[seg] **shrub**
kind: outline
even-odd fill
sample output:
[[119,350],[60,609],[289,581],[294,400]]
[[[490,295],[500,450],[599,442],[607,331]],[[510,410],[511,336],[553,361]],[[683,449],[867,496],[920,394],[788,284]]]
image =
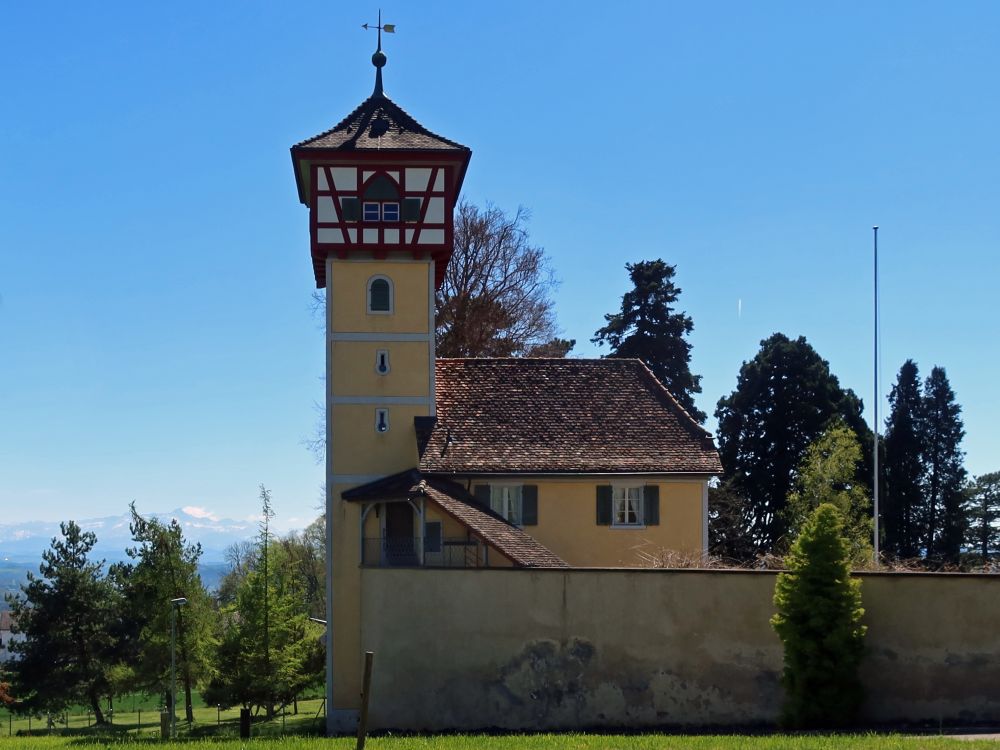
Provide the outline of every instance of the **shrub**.
[[808,517],[786,560],[787,571],[778,576],[773,600],[778,610],[770,621],[784,647],[784,666],[782,681],[785,691],[783,724],[799,728],[835,727],[849,725],[855,718],[865,695],[857,672],[864,652],[863,639],[867,628],[859,623],[865,611],[861,608],[861,582],[850,577],[850,552],[839,511],[833,504],[821,505]]

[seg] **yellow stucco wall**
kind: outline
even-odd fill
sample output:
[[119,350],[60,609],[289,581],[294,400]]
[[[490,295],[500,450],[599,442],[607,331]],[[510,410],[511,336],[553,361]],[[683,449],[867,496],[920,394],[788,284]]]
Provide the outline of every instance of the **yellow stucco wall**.
[[417,460],[417,453],[414,429],[414,416],[428,414],[428,408],[423,406],[389,405],[389,431],[382,434],[375,431],[375,412],[378,404],[335,404],[329,410],[333,438],[333,469],[335,474],[362,475],[387,475],[415,467]]
[[[386,260],[382,261],[343,261],[334,263],[332,278],[328,280],[333,297],[332,311],[337,331],[348,332],[372,331],[395,333],[427,333],[430,329],[428,320],[429,300],[429,281],[428,277],[429,261]],[[367,282],[374,275],[383,275],[392,280],[394,295],[394,313],[390,315],[367,313]]]
[[[702,553],[704,536],[703,501],[706,482],[699,478],[665,481],[661,478],[636,476],[628,479],[589,478],[585,479],[526,477],[516,481],[538,486],[538,524],[524,527],[525,531],[573,566],[615,567],[649,565],[644,559],[645,555],[655,555],[662,550],[681,553],[690,557],[697,557]],[[659,524],[636,528],[600,526],[596,522],[596,486],[603,484],[656,484],[659,488]],[[473,487],[487,481],[473,480]]]
[[[426,342],[397,342],[335,341],[331,343],[333,362],[333,393],[342,396],[427,396],[430,391],[430,362],[429,347]],[[390,371],[384,375],[377,374],[375,367],[377,350],[387,350],[389,357]]]
[[[372,687],[371,726],[378,729],[434,730],[498,728],[531,731],[587,727],[748,726],[777,721],[781,706],[782,647],[769,623],[776,574],[762,571],[626,570],[548,570],[542,571],[365,569],[362,574],[363,647],[379,654]],[[867,694],[862,719],[873,722],[1000,723],[1000,576],[932,574],[863,574],[862,592],[868,633],[861,675]]]

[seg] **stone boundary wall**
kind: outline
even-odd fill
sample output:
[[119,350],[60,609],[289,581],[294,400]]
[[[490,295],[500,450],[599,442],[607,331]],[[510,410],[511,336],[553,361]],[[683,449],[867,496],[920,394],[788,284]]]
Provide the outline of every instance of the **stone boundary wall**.
[[[559,570],[474,569],[450,570],[365,568],[361,572],[362,647],[376,652],[371,709],[372,728],[417,730],[484,729],[532,730],[611,727],[742,727],[775,723],[781,708],[782,647],[769,624],[776,573],[764,571],[583,569]],[[890,573],[862,575],[868,652],[861,672],[868,692],[863,719],[873,723],[1000,723],[1000,576]]]

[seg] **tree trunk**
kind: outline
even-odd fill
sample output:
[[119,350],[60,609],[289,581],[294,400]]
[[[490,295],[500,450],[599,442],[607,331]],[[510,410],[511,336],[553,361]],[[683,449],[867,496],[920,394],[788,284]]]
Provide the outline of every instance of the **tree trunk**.
[[192,697],[191,682],[190,678],[186,676],[184,681],[185,703],[185,712],[186,720],[190,727],[193,723],[193,712]]
[[298,714],[297,696],[293,698],[293,715],[298,715]]
[[95,724],[99,725],[104,723],[104,715],[101,709],[99,698],[96,692],[91,692],[89,695],[90,705],[95,717]]

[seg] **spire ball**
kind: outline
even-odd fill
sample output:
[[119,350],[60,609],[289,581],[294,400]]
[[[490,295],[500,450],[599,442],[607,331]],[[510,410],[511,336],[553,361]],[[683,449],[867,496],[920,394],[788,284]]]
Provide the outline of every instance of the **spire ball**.
[[381,69],[386,65],[387,59],[386,55],[379,49],[371,56],[372,63],[376,68]]

